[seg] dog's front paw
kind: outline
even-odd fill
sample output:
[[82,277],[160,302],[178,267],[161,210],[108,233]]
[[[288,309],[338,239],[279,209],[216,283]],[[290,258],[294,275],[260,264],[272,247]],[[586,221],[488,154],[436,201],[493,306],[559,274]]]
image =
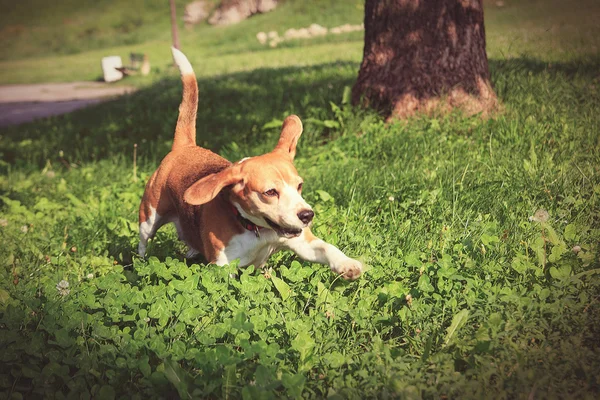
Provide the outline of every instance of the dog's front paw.
[[348,258],[335,266],[334,271],[340,274],[344,278],[350,280],[354,280],[358,278],[362,274],[363,268],[362,263],[356,260]]

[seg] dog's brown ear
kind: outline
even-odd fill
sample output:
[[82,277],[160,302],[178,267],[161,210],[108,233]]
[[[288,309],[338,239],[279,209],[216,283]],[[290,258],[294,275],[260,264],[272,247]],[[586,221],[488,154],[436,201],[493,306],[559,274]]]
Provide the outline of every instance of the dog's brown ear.
[[218,195],[222,189],[228,186],[239,182],[242,180],[239,172],[230,167],[217,173],[209,175],[192,184],[184,193],[184,201],[189,204],[194,205],[200,205],[208,203]]
[[288,154],[291,159],[293,160],[295,156],[297,143],[303,131],[303,126],[299,117],[295,115],[292,115],[287,117],[284,121],[280,138],[276,146],[274,151]]

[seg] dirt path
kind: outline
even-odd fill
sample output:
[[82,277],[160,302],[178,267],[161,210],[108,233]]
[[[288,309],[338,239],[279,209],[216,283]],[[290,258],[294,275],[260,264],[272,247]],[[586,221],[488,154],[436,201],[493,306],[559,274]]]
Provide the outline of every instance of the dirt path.
[[32,84],[22,85],[0,85],[0,127],[14,125],[49,116],[63,114],[125,94],[135,91],[134,87],[116,86],[99,82],[73,82],[67,83]]

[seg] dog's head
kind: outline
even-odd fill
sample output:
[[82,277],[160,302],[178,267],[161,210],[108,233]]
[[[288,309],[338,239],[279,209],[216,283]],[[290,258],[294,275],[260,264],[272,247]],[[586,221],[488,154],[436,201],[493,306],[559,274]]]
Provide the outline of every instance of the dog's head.
[[298,116],[292,115],[285,119],[278,144],[272,152],[260,156],[243,159],[218,173],[207,176],[196,182],[185,191],[183,200],[192,205],[203,205],[215,198],[223,189],[227,188],[229,200],[244,217],[258,226],[273,229],[281,236],[290,238],[300,235],[303,228],[309,225],[314,215],[312,209],[304,200],[301,195],[303,180],[298,174],[293,164],[298,140],[302,132],[302,124]]

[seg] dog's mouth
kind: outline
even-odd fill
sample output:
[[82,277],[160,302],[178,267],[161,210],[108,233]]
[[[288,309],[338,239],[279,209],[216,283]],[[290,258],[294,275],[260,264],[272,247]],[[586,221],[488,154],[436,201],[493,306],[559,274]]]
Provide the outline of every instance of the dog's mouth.
[[264,218],[266,221],[280,237],[291,238],[299,237],[302,232],[302,229],[294,228],[284,228],[267,218]]

